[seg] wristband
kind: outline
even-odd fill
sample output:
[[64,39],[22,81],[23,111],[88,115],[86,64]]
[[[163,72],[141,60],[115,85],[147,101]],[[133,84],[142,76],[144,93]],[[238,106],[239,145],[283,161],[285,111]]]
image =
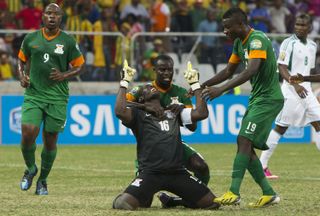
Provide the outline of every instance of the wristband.
[[201,88],[201,86],[199,82],[195,82],[197,83],[194,83],[190,85],[192,90],[193,91],[194,91]]
[[120,87],[123,87],[127,89],[129,84],[129,82],[125,80],[121,80],[120,83]]

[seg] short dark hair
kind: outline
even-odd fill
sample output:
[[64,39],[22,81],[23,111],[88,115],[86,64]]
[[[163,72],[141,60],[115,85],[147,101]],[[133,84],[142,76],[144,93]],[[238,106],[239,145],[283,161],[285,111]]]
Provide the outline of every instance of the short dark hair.
[[296,21],[298,19],[304,19],[308,21],[311,26],[313,22],[313,20],[312,18],[309,14],[305,13],[300,13],[302,14],[298,14],[296,17]]
[[233,7],[231,8],[224,13],[222,18],[224,19],[231,18],[233,16],[237,16],[237,17],[242,23],[247,24],[248,22],[247,18],[247,14],[241,9],[237,7]]
[[162,54],[158,56],[154,59],[154,61],[153,62],[155,67],[157,65],[158,61],[162,60],[165,61],[169,61],[173,64],[174,64],[173,59],[168,55]]

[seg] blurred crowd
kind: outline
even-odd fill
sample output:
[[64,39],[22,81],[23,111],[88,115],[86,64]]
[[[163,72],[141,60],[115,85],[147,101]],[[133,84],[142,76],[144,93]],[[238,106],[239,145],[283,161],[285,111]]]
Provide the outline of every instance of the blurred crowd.
[[[42,12],[46,5],[52,2],[59,4],[65,11],[61,28],[68,31],[101,32],[119,32],[124,36],[80,35],[74,35],[86,59],[86,73],[80,77],[85,81],[114,81],[119,80],[118,72],[121,67],[124,57],[130,59],[131,48],[130,44],[132,36],[139,32],[222,32],[221,17],[226,10],[233,6],[238,6],[247,12],[250,24],[255,29],[268,33],[292,33],[294,29],[294,18],[296,14],[304,12],[312,15],[314,19],[311,35],[320,35],[320,0],[249,0],[245,1],[237,0],[63,0],[0,0],[0,29],[40,29]],[[134,47],[136,66],[139,72],[136,80],[145,81],[155,79],[152,70],[152,60],[161,53],[175,53],[180,54],[190,52],[196,40],[196,37],[152,37],[137,37]],[[16,68],[16,57],[24,34],[0,33],[0,80],[12,80],[17,79]],[[214,69],[218,63],[226,62],[232,50],[232,43],[224,38],[208,36],[203,36],[195,52],[198,62],[212,64]],[[276,51],[283,38],[274,38],[273,43]],[[320,65],[319,57],[316,64]]]

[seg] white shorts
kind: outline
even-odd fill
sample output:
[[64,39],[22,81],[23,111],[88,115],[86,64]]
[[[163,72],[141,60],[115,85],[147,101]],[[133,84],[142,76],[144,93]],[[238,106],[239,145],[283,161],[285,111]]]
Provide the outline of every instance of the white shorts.
[[303,127],[312,122],[319,121],[320,121],[320,104],[317,99],[314,95],[309,93],[309,94],[306,98],[302,99],[290,98],[285,98],[283,109],[281,110],[276,119],[276,125],[278,125],[284,127],[294,126],[297,127]]

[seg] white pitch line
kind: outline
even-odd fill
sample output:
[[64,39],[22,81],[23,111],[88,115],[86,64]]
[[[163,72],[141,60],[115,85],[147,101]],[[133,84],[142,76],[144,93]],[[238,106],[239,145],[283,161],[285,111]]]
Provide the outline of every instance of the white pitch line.
[[[108,173],[112,172],[121,173],[134,173],[135,171],[134,169],[130,170],[120,169],[100,169],[95,168],[91,169],[82,167],[66,166],[54,166],[53,168],[55,169],[76,171],[93,172],[104,172]],[[273,181],[277,181],[282,179],[299,180],[316,181],[320,181],[320,177],[307,177],[309,176],[303,177],[281,176],[280,176],[278,180],[271,180]],[[222,176],[231,177],[231,170],[210,170],[211,176],[211,177],[218,176]],[[15,168],[23,168],[26,166],[19,164],[14,164],[0,163],[0,167]]]

